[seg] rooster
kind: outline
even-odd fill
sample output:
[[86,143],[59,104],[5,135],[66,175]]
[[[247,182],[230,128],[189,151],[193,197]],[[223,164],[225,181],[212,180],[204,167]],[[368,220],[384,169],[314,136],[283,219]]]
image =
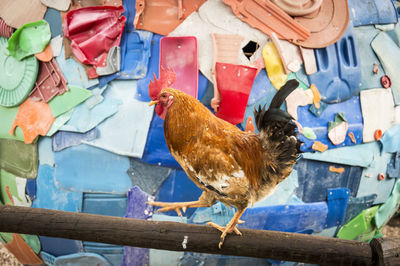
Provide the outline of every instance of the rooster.
[[155,112],[164,120],[164,133],[167,145],[171,153],[189,177],[203,192],[197,201],[169,203],[165,202],[150,202],[154,206],[160,207],[159,212],[174,210],[181,216],[189,207],[211,207],[217,200],[225,204],[235,207],[237,211],[229,223],[224,227],[211,222],[209,224],[222,232],[218,247],[222,247],[226,235],[233,232],[242,235],[236,225],[244,222],[239,219],[248,206],[265,198],[272,193],[279,183],[289,176],[300,152],[300,142],[296,136],[296,128],[291,116],[280,108],[285,99],[300,84],[295,80],[289,80],[274,96],[268,110],[259,106],[254,112],[256,124],[260,133],[256,134],[242,131],[235,126],[215,116],[203,105],[196,99],[178,90],[169,87],[175,79],[174,72],[169,70],[162,70],[160,79],[153,82],[149,85],[150,96],[152,100],[149,105],[156,105]]

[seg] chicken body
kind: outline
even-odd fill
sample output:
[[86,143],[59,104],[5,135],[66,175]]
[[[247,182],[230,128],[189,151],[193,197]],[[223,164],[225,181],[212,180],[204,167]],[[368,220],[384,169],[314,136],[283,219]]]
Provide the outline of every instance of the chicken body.
[[[169,105],[164,124],[164,132],[167,145],[171,153],[181,166],[188,176],[203,192],[198,201],[182,203],[166,203],[154,202],[153,205],[163,207],[158,211],[176,210],[180,215],[180,208],[184,210],[188,207],[203,207],[213,205],[217,200],[223,203],[237,208],[237,212],[225,228],[212,223],[208,223],[223,232],[221,236],[220,249],[227,234],[233,232],[240,233],[235,225],[241,222],[239,218],[248,206],[266,197],[275,189],[277,185],[289,175],[297,158],[300,145],[295,136],[295,126],[290,122],[291,118],[287,113],[275,108],[274,112],[262,110],[255,111],[256,121],[260,131],[260,135],[241,131],[235,126],[215,116],[196,99],[178,90],[167,88],[162,90],[161,94],[174,101]],[[292,84],[282,94],[288,95],[296,84]],[[281,99],[276,104],[281,104],[283,100]]]

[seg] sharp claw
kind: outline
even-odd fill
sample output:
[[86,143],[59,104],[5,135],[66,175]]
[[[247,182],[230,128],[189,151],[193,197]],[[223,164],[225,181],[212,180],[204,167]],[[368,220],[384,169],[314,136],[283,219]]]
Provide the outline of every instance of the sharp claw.
[[182,218],[182,214],[180,210],[180,208],[176,208],[175,210],[180,217]]
[[187,209],[187,207],[182,207],[183,214],[184,213],[185,213]]
[[238,220],[237,224],[242,224],[246,222],[242,220]]
[[218,246],[220,250],[222,248],[223,242],[224,241],[220,241]]

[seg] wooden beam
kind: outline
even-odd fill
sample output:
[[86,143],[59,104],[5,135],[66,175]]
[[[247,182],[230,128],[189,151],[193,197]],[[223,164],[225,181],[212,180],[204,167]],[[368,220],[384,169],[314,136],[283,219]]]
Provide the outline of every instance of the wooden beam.
[[381,238],[377,239],[373,239],[370,244],[372,248],[373,252],[373,255],[374,265],[382,266],[387,265],[400,265],[400,244],[399,238]]
[[184,251],[265,258],[280,260],[310,263],[326,265],[372,265],[372,250],[368,243],[317,236],[261,230],[240,229],[243,234],[242,236],[232,235],[227,236],[222,248],[218,248],[220,232],[209,226],[186,224],[171,222],[161,222],[132,219],[53,210],[2,205],[0,209],[0,232],[11,232],[63,238],[112,244],[177,251]]

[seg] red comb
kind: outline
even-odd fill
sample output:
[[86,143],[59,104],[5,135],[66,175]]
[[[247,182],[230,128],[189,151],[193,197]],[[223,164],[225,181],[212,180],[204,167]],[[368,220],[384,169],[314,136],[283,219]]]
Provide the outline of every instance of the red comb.
[[163,88],[165,88],[169,87],[175,82],[176,78],[176,73],[171,69],[164,69],[162,66],[160,69],[160,78],[157,80],[155,73],[153,73],[154,79],[154,81],[150,80],[149,89],[149,95],[152,100],[156,100],[160,93]]

